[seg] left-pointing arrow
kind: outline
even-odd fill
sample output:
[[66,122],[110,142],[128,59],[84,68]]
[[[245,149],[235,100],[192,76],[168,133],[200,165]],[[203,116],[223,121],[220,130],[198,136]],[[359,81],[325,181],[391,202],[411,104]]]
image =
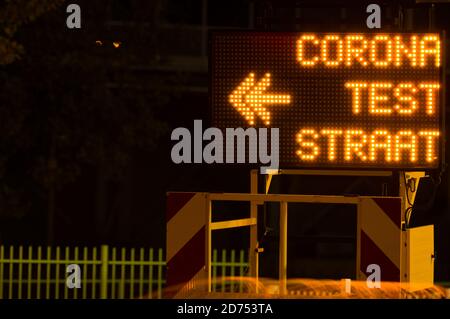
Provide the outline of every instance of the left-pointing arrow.
[[248,77],[229,95],[229,101],[248,122],[251,126],[255,124],[255,115],[261,118],[265,125],[270,125],[271,115],[264,105],[265,104],[289,104],[291,99],[290,95],[280,94],[264,94],[265,90],[271,85],[271,77],[270,73],[266,73],[260,81],[256,83],[254,73],[250,73]]

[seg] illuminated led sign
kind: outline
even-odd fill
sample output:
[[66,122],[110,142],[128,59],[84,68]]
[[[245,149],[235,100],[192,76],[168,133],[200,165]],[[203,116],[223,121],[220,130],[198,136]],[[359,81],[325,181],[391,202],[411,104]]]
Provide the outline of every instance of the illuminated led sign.
[[267,127],[279,128],[280,167],[368,168],[430,169],[439,167],[443,148],[442,100],[444,96],[442,78],[442,52],[444,45],[439,34],[409,33],[287,33],[255,32],[216,32],[211,35],[210,68],[210,99],[213,112],[213,125],[222,129],[233,127]]

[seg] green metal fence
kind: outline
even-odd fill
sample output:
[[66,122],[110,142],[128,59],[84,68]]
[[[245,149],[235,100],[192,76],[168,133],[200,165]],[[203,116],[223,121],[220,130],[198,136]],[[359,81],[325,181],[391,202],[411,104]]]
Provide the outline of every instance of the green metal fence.
[[[70,247],[28,247],[0,246],[0,299],[62,299],[133,298],[161,298],[163,288],[165,284],[165,271],[166,263],[162,249],[134,249],[119,248],[105,246],[88,248]],[[221,276],[246,276],[248,264],[246,251],[242,250],[237,255],[235,250],[228,251],[222,250],[219,255],[217,250],[213,250],[212,271],[213,291],[223,290],[225,286],[221,280]],[[69,264],[80,265],[81,288],[69,288],[66,283],[67,277],[66,269]],[[242,284],[237,289],[242,292]]]
[[212,291],[215,292],[219,291],[222,292],[228,291],[239,292],[243,292],[243,283],[241,280],[236,283],[238,284],[232,282],[233,287],[227,287],[230,283],[223,280],[228,277],[243,276],[248,273],[248,262],[245,262],[245,251],[241,249],[238,261],[236,261],[236,255],[234,250],[231,250],[230,258],[227,262],[227,251],[222,249],[220,260],[218,257],[218,251],[213,249],[213,255],[211,264],[212,266]]

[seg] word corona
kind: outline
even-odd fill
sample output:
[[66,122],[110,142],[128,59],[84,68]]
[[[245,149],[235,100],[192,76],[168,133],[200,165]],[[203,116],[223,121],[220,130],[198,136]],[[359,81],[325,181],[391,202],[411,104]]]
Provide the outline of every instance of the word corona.
[[304,34],[297,41],[297,51],[296,49],[297,60],[302,67],[313,67],[321,65],[328,67],[351,67],[357,65],[364,67],[373,66],[377,68],[400,67],[405,65],[422,68],[430,66],[437,67],[441,66],[441,60],[440,56],[441,46],[440,40],[438,35],[430,34],[419,36],[414,34],[408,35],[399,35],[377,34],[373,36],[365,34],[350,34],[343,36],[335,34],[325,34],[321,36],[314,34]]

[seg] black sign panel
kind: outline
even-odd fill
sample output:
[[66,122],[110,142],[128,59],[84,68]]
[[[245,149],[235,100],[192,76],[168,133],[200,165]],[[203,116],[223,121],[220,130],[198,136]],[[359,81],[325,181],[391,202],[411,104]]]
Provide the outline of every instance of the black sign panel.
[[285,167],[408,169],[430,169],[439,167],[444,135],[442,123],[441,107],[444,87],[442,81],[442,51],[444,46],[439,34],[407,33],[295,33],[251,32],[218,32],[212,34],[210,58],[210,99],[213,112],[213,125],[219,128],[256,127],[279,128],[280,166]]

